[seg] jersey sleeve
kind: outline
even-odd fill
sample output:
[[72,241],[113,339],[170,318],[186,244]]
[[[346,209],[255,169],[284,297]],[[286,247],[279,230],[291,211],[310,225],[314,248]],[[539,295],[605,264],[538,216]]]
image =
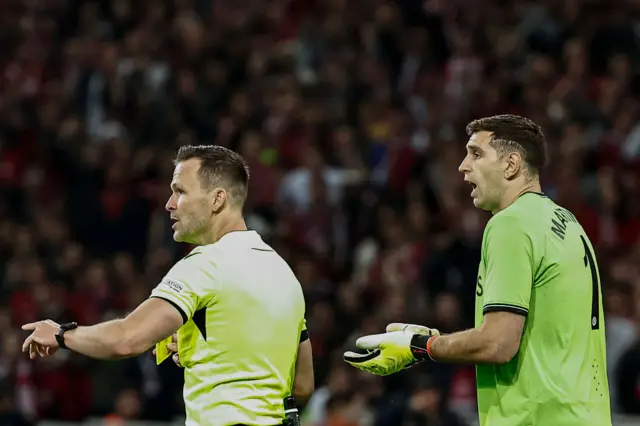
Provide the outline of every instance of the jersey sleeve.
[[512,216],[496,216],[487,226],[485,240],[482,248],[486,274],[483,280],[485,289],[483,314],[496,311],[505,311],[527,316],[533,283],[533,248],[531,239],[525,230],[525,224],[517,218]]
[[214,296],[216,281],[213,272],[215,265],[211,258],[196,249],[173,266],[152,292],[150,296],[163,299],[172,304],[181,314],[184,322],[192,318],[194,313],[200,309],[207,306]]

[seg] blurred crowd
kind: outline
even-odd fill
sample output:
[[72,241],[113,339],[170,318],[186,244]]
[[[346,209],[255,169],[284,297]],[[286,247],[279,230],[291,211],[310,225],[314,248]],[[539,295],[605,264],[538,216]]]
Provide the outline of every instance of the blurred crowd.
[[476,417],[474,369],[468,366],[424,365],[385,379],[361,373],[341,361],[342,353],[361,334],[380,332],[391,321],[417,322],[448,332],[472,327],[474,292],[482,232],[489,215],[474,208],[458,166],[464,155],[465,125],[471,119],[504,112],[526,115],[546,129],[550,162],[542,178],[544,192],[577,215],[597,249],[605,304],[610,386],[615,411],[640,414],[640,84],[640,1],[535,0],[0,0],[0,391],[0,423],[19,425],[41,418],[72,420],[87,418],[168,420],[182,414],[182,372],[168,362],[157,367],[151,355],[120,362],[96,362],[70,353],[31,363],[20,351],[22,323],[44,318],[90,324],[124,315],[147,297],[166,271],[190,248],[173,242],[165,208],[176,148],[183,144],[216,143],[239,151],[250,164],[252,176],[246,219],[292,266],[304,288],[318,387],[303,416],[311,426],[466,426]]

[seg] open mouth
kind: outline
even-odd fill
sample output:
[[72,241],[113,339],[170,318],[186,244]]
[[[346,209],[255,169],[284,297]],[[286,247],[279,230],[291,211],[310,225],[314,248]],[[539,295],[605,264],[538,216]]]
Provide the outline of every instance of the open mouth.
[[472,190],[471,195],[473,196],[475,191],[477,187],[478,186],[474,183],[470,181],[466,180],[465,182],[472,186]]

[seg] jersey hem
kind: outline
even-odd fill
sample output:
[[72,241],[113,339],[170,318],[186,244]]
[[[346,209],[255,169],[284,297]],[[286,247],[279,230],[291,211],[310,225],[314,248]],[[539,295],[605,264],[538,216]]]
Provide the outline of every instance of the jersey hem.
[[504,303],[492,303],[484,305],[483,310],[483,315],[490,312],[508,312],[524,316],[526,317],[528,314],[528,309],[520,306]]

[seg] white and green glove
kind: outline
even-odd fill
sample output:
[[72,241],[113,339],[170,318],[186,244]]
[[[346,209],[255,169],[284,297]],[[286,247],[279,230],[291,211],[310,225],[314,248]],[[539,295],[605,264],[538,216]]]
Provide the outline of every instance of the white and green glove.
[[346,362],[359,369],[376,375],[383,376],[389,375],[410,367],[414,364],[431,358],[426,345],[431,337],[440,335],[439,330],[411,324],[393,323],[386,326],[386,333],[373,335],[363,336],[356,341],[356,347],[368,351],[364,353],[357,353],[350,351],[345,352],[343,358]]

